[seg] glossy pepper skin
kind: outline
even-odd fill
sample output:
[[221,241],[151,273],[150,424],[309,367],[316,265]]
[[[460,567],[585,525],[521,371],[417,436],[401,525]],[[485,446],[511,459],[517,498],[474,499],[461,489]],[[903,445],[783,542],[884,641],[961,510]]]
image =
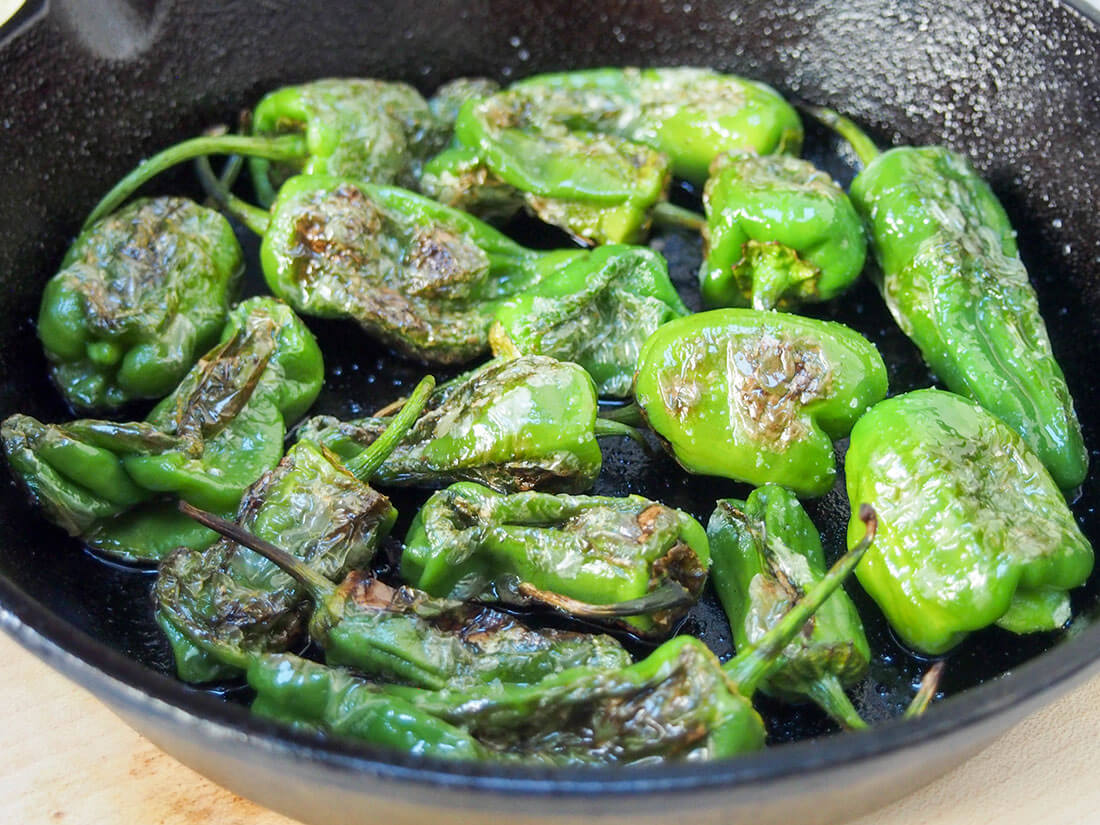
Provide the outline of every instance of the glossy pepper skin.
[[427,362],[449,364],[467,362],[488,349],[488,330],[496,306],[506,298],[529,287],[562,264],[584,254],[581,250],[538,252],[522,247],[477,219],[405,190],[322,176],[299,176],[284,183],[263,233],[260,255],[265,278],[272,291],[307,316],[353,319],[369,333],[403,353]]
[[647,341],[639,358],[634,393],[649,424],[665,441],[681,465],[689,472],[721,476],[753,484],[778,483],[806,496],[822,495],[832,487],[836,470],[832,441],[847,434],[862,413],[887,394],[887,375],[881,356],[870,342],[844,325],[786,314],[742,309],[721,309],[692,315],[663,325]]
[[861,219],[844,193],[828,175],[804,160],[783,155],[762,156],[744,153],[732,153],[716,158],[702,195],[707,219],[703,234],[706,252],[700,272],[700,287],[707,306],[750,306],[758,310],[795,308],[802,303],[829,300],[850,286],[860,276],[866,256],[866,242]]
[[[712,582],[727,615],[737,650],[751,648],[827,571],[819,534],[793,493],[774,484],[755,489],[746,500],[720,499],[707,527],[712,557]],[[815,701],[842,726],[854,729],[867,727],[843,691],[865,677],[871,660],[868,641],[856,607],[843,589],[838,589],[818,610],[783,652],[776,666],[761,684],[762,691],[790,702]]]
[[124,423],[90,420],[45,425],[28,416],[12,416],[3,423],[2,435],[10,464],[50,520],[96,548],[126,561],[156,561],[180,544],[206,547],[215,537],[164,506],[155,496],[177,495],[199,506],[224,513],[234,511],[245,489],[280,460],[288,422],[298,419],[316,399],[324,376],[321,355],[313,336],[288,306],[272,298],[252,298],[231,310],[219,343],[198,361],[172,394],[158,404],[144,422]]
[[538,118],[565,124],[572,128],[612,134],[648,146],[670,158],[673,174],[702,186],[714,159],[727,151],[750,151],[758,154],[785,153],[798,155],[804,134],[798,114],[774,89],[755,81],[702,68],[671,67],[653,69],[607,68],[530,76],[510,88],[524,94]]
[[423,162],[445,146],[450,130],[418,91],[405,83],[355,78],[328,78],[282,88],[265,95],[253,110],[252,131],[257,136],[273,137],[286,134],[303,134],[307,153],[300,161],[282,162],[276,170],[268,159],[252,158],[252,171],[261,203],[270,204],[275,189],[292,174],[324,174],[408,187],[415,186]]
[[45,286],[38,316],[38,334],[51,365],[50,376],[69,405],[79,411],[108,411],[132,400],[159,398],[170,393],[201,353],[215,343],[226,319],[243,264],[241,249],[226,218],[185,198],[166,197],[136,201],[84,230],[66,254],[61,270]]
[[648,336],[662,324],[689,313],[669,280],[665,259],[645,247],[610,245],[598,248],[588,256],[567,265],[528,290],[505,301],[496,309],[494,326],[490,329],[490,343],[496,356],[517,353],[543,355],[580,364],[594,378],[600,396],[620,398],[629,397],[639,351]]
[[866,168],[852,182],[850,197],[868,226],[873,251],[881,269],[879,285],[890,311],[946,387],[981,404],[1019,432],[1064,490],[1078,486],[1088,473],[1088,455],[1067,385],[1053,352],[1026,269],[1019,257],[1013,228],[997,197],[964,156],[940,146],[894,148],[881,154],[851,122],[831,112],[821,112],[823,119],[851,140]]
[[1017,633],[1055,629],[1070,619],[1069,590],[1086,582],[1093,565],[1093,550],[1080,531],[1055,481],[1015,431],[978,405],[959,396],[936,390],[920,390],[879,402],[853,429],[846,459],[847,486],[850,500],[871,502],[880,516],[879,538],[856,572],[863,587],[876,600],[899,637],[918,651],[938,655],[957,645],[971,632],[996,623]]
[[[456,481],[474,481],[504,493],[536,489],[558,492],[581,492],[593,486],[603,460],[596,436],[602,434],[596,393],[591,379],[579,365],[541,356],[524,356],[512,359],[496,359],[439,387],[429,402],[426,412],[373,476],[381,486],[441,487]],[[344,422],[329,416],[319,416],[305,421],[298,431],[299,438],[315,440],[347,460],[358,454],[384,430],[390,417],[370,417]]]
[[[636,633],[666,634],[697,598],[706,580],[709,556],[705,530],[689,515],[637,496],[622,498],[556,495],[532,492],[503,495],[474,483],[458,483],[433,495],[417,514],[407,533],[400,571],[404,581],[437,597],[543,603],[575,615],[600,619],[600,607],[653,598],[653,606],[646,602],[634,613],[626,614],[625,624]],[[676,597],[665,602],[663,595],[672,591]]]

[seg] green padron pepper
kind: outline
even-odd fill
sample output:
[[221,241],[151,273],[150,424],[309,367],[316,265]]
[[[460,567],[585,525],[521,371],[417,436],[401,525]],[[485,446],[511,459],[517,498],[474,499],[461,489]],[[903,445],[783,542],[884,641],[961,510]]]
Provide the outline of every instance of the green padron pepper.
[[[1084,584],[1093,567],[1093,552],[1048,471],[1015,431],[981,407],[957,395],[937,390],[920,390],[886,400],[872,408],[854,427],[845,465],[849,499],[871,502],[879,516],[879,539],[856,572],[862,586],[874,598],[901,639],[914,648],[929,654],[944,653],[970,633],[995,623],[1015,633],[1057,629],[1070,619],[1069,590]],[[850,541],[859,528],[853,523],[849,530]]]
[[483,77],[460,77],[441,85],[427,102],[437,122],[448,127],[448,139],[452,138],[454,124],[462,107],[467,101],[485,98],[500,91],[500,84],[491,79]]
[[[289,656],[258,657],[249,669],[249,683],[257,692],[253,712],[317,732],[343,735],[420,754],[485,759],[505,759],[555,765],[652,763],[657,760],[695,760],[723,758],[764,748],[766,731],[750,699],[786,647],[858,562],[874,531],[870,513],[868,537],[842,559],[764,637],[723,666],[699,639],[682,635],[664,643],[641,662],[619,669],[573,668],[530,685],[500,684],[431,691],[396,685],[375,686],[341,671]],[[397,700],[388,706],[382,697]]]
[[550,629],[534,630],[507,613],[458,601],[433,598],[406,585],[396,589],[366,574],[354,570],[338,585],[307,562],[217,516],[188,508],[189,513],[202,523],[269,560],[295,579],[314,605],[309,627],[312,640],[324,649],[327,664],[349,666],[368,676],[430,689],[491,682],[530,683],[574,667],[606,669],[625,667],[632,661],[621,645],[609,636]]
[[167,197],[137,201],[95,223],[78,237],[64,258],[61,270],[45,285],[38,318],[38,333],[50,364],[51,377],[70,407],[83,411],[110,410],[132,400],[163,397],[172,390],[201,354],[215,342],[225,322],[242,267],[242,253],[229,222],[220,214],[183,198]]
[[511,91],[522,93],[536,121],[560,123],[572,128],[612,134],[650,147],[671,159],[673,174],[701,186],[714,159],[727,151],[750,151],[759,154],[784,153],[799,154],[804,133],[797,112],[774,89],[755,81],[702,68],[672,67],[651,69],[610,68],[537,75],[513,84]]
[[845,194],[828,175],[804,160],[783,155],[762,156],[745,153],[732,153],[716,158],[702,196],[708,221],[703,232],[706,252],[700,272],[700,287],[707,306],[750,306],[759,310],[793,308],[804,302],[827,301],[849,287],[860,276],[866,256],[866,243],[862,221]]
[[581,364],[593,378],[602,397],[629,397],[638,355],[647,337],[662,324],[689,313],[668,278],[667,265],[660,255],[644,247],[609,245],[569,264],[526,291],[503,302],[496,310],[494,326],[490,330],[490,343],[495,355],[538,354]]
[[[283,651],[302,637],[307,616],[308,593],[273,562],[227,537],[202,551],[181,547],[162,560],[154,592],[157,605],[156,619],[172,645],[179,677],[187,681],[200,682],[233,676],[246,670],[250,657],[260,652]],[[323,448],[303,440],[293,446],[274,469],[264,474],[242,496],[236,518],[245,533],[280,542],[317,579],[332,583],[370,562],[380,541],[390,532],[398,514],[386,497],[372,489],[366,481],[415,420],[435,382],[426,378],[384,435],[347,466]],[[184,502],[179,509],[192,518],[196,511]]]
[[[707,527],[712,557],[712,582],[728,618],[737,650],[751,648],[782,618],[807,590],[823,578],[827,570],[819,534],[793,493],[774,484],[755,489],[746,500],[720,499]],[[797,702],[811,700],[823,708],[838,724],[853,730],[867,727],[844,691],[866,676],[870,660],[869,644],[856,607],[841,587],[837,589],[783,652],[777,664],[761,685],[761,690],[782,699]]]
[[647,341],[639,357],[634,397],[652,428],[663,438],[680,464],[690,472],[721,476],[753,484],[778,483],[806,496],[822,495],[832,487],[836,471],[832,441],[846,435],[862,413],[887,394],[886,368],[875,346],[844,325],[786,314],[745,309],[719,309],[665,323]]
[[434,494],[414,518],[406,537],[400,572],[406,582],[437,597],[504,601],[519,604],[543,604],[581,618],[618,623],[636,633],[656,636],[668,633],[690,605],[696,601],[706,580],[710,559],[705,531],[690,515],[638,496],[621,498],[559,495],[531,492],[504,495],[477,484],[462,482]]
[[97,549],[127,561],[154,561],[179,545],[207,547],[216,537],[163,505],[157,496],[179,496],[196,505],[223,513],[234,512],[245,489],[281,459],[287,425],[303,415],[319,392],[324,375],[321,354],[311,333],[289,307],[271,297],[247,299],[230,312],[219,343],[197,362],[172,394],[162,400],[142,423],[86,420],[46,425],[24,415],[11,416],[3,423],[2,436],[10,464],[49,519]]
[[1067,385],[1053,352],[1026,269],[1019,257],[1014,232],[1001,203],[965,157],[944,147],[898,147],[880,154],[874,144],[849,121],[832,112],[817,110],[823,119],[849,139],[866,167],[851,184],[851,200],[868,225],[873,250],[882,271],[878,283],[892,314],[948,389],[975,400],[1018,431],[1064,490],[1078,486],[1088,473],[1088,455]]
[[[592,380],[579,365],[542,356],[523,356],[512,359],[496,359],[439,387],[412,430],[375,473],[374,480],[384,486],[440,487],[455,481],[476,481],[503,493],[537,489],[561,492],[582,492],[594,485],[603,460],[597,437],[635,434],[631,428],[598,417],[598,402]],[[299,438],[316,441],[348,460],[370,445],[388,425],[390,416],[375,416],[344,422],[330,416],[319,416],[305,421],[298,430]]]

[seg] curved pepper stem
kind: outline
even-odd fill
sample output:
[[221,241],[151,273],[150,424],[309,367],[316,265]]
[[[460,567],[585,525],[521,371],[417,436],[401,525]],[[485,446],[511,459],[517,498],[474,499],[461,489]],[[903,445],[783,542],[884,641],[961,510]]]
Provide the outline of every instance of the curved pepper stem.
[[868,135],[859,128],[853,121],[833,110],[828,108],[804,104],[802,108],[821,124],[834,131],[847,140],[865,167],[882,153]]
[[848,730],[864,730],[869,727],[865,720],[861,717],[844,690],[843,686],[835,674],[828,673],[808,684],[808,693],[811,699],[842,727]]
[[764,635],[756,645],[740,653],[722,667],[744,697],[750,697],[774,665],[783,650],[803,627],[809,619],[854,570],[873,541],[877,527],[877,519],[873,508],[865,503],[860,506],[859,517],[864,523],[866,530],[864,537],[857,545],[845,553],[830,569],[821,581],[808,591],[804,597],[793,605],[789,612]]
[[527,582],[520,583],[517,588],[518,594],[575,618],[595,620],[646,615],[665,610],[691,607],[699,599],[676,581],[668,581],[651,592],[639,598],[607,604],[597,604],[580,601],[552,591],[542,590]]
[[[214,173],[207,156],[202,156],[196,159],[195,168],[201,184],[210,198],[217,204],[218,208],[236,218],[256,234],[262,236],[267,232],[271,219],[270,212],[246,202],[234,195],[230,190],[232,182],[227,170],[219,179]],[[231,165],[234,161],[239,164],[242,160],[238,154],[231,157]]]
[[701,232],[706,226],[706,218],[691,210],[673,204],[666,201],[661,201],[654,206],[651,212],[652,221],[659,226],[683,229],[694,232]]
[[615,422],[637,427],[641,426],[645,424],[645,417],[641,407],[635,402],[614,408],[601,410],[599,414],[599,420]]
[[922,679],[917,693],[912,700],[903,715],[904,718],[913,718],[923,714],[938,690],[941,677],[946,664],[945,660],[940,660],[931,666]]
[[145,183],[158,174],[179,163],[202,156],[214,154],[234,155],[239,154],[279,161],[297,160],[307,156],[305,136],[293,134],[275,138],[235,135],[212,135],[189,139],[168,148],[145,160],[116,184],[101,200],[89,215],[83,226],[85,230],[98,220],[113,211]]
[[420,416],[435,387],[435,380],[433,376],[426,376],[419,384],[379,437],[361,453],[345,463],[347,470],[361,481],[368,481],[378,470],[393,451],[405,437]]
[[649,447],[640,430],[630,425],[603,417],[596,417],[594,424],[594,433],[595,437],[616,436],[622,436],[629,437],[644,448]]

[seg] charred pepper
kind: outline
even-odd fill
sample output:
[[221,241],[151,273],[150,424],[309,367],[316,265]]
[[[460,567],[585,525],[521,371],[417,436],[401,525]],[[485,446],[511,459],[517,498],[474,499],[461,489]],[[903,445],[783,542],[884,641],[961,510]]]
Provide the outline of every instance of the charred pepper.
[[[502,493],[537,489],[559,492],[581,492],[594,485],[603,460],[597,437],[634,434],[630,428],[597,417],[598,403],[592,380],[580,366],[537,355],[494,360],[437,388],[425,413],[372,478],[383,486],[440,487],[455,481],[476,481]],[[343,422],[330,416],[319,416],[305,421],[298,431],[299,438],[315,440],[347,460],[356,455],[377,438],[391,419],[384,415]]]
[[778,483],[806,496],[822,495],[832,487],[836,471],[832,441],[847,434],[860,415],[887,393],[887,374],[881,357],[872,343],[844,325],[786,314],[742,309],[722,309],[701,313],[667,323],[649,337],[639,357],[634,395],[649,424],[667,443],[679,463],[690,472],[721,476],[754,484]]
[[434,494],[421,509],[408,530],[400,569],[404,580],[436,597],[494,600],[520,604],[544,604],[571,615],[603,621],[618,619],[633,632],[652,635],[666,634],[698,596],[706,580],[709,554],[705,531],[690,515],[635,495],[623,498],[558,495],[532,492],[504,495],[474,483],[462,482]]
[[602,397],[629,397],[639,352],[647,337],[665,322],[689,314],[668,278],[667,265],[660,255],[644,247],[609,245],[593,251],[590,255],[569,264],[526,291],[503,302],[496,310],[494,326],[490,329],[490,343],[496,356],[518,353],[544,355],[580,364],[593,378]]
[[940,146],[894,148],[882,154],[851,121],[825,109],[814,111],[849,140],[866,167],[851,184],[851,199],[868,226],[872,247],[881,269],[879,287],[892,314],[948,389],[975,400],[1017,430],[1064,490],[1078,486],[1088,473],[1088,455],[1067,385],[1053,353],[1037,299],[1017,250],[1014,229],[997,197],[964,156]]
[[51,366],[51,377],[67,402],[76,410],[99,411],[113,409],[130,400],[159,398],[169,393],[203,352],[215,343],[224,325],[242,267],[242,251],[227,220],[218,213],[181,197],[139,200],[97,222],[80,235],[66,254],[61,270],[45,285],[38,318],[38,333]]
[[223,513],[234,511],[245,489],[281,458],[287,424],[304,414],[318,394],[324,376],[320,352],[311,333],[285,304],[272,298],[256,298],[243,302],[230,313],[219,343],[198,361],[172,394],[160,402],[143,422],[123,423],[91,420],[45,425],[23,414],[10,417],[3,423],[2,436],[10,463],[50,520],[99,549],[128,561],[156,560],[179,544],[207,546],[215,537],[152,499],[162,495],[178,495],[195,504]]
[[703,232],[706,254],[700,273],[700,287],[707,306],[751,306],[758,310],[793,308],[804,302],[827,301],[847,288],[859,277],[866,255],[866,242],[860,218],[845,194],[828,175],[804,160],[783,155],[760,156],[746,153],[732,153],[716,158],[702,196],[708,221]]
[[[730,622],[737,650],[753,647],[827,571],[819,534],[793,493],[775,484],[755,489],[746,500],[720,499],[707,527],[712,557],[712,581]],[[761,685],[761,691],[789,701],[814,701],[844,728],[861,729],[867,727],[844,692],[867,675],[870,659],[869,644],[856,608],[842,588],[838,588],[783,651],[779,661]]]
[[[938,390],[920,390],[879,402],[858,422],[852,432],[845,467],[849,499],[872,503],[879,515],[879,538],[856,572],[862,586],[874,598],[900,637],[914,649],[934,655],[958,645],[967,634],[995,623],[1015,633],[1057,629],[1071,617],[1068,591],[1085,583],[1093,567],[1093,548],[1081,533],[1055,481],[1013,428],[966,398]],[[849,537],[859,530],[854,520],[849,529]]]

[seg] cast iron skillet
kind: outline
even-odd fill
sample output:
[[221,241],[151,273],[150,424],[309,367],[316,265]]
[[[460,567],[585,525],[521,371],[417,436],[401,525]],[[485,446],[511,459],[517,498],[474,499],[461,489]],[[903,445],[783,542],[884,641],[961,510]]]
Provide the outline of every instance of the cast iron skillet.
[[[771,4],[608,2],[590,8],[556,0],[445,0],[367,3],[110,0],[55,0],[29,4],[4,31],[0,49],[0,181],[0,273],[7,296],[0,307],[0,416],[20,411],[52,420],[67,417],[50,386],[32,324],[41,288],[96,197],[142,156],[215,122],[235,122],[237,111],[277,85],[328,75],[366,75],[408,80],[426,91],[459,74],[490,74],[503,80],[538,71],[604,65],[707,65],[761,79],[794,96],[838,107],[867,125],[880,142],[946,142],[972,157],[1007,206],[1090,444],[1100,446],[1100,399],[1090,380],[1100,329],[1091,319],[1100,311],[1100,163],[1093,149],[1100,124],[1100,34],[1094,13],[1063,6],[992,0],[957,9],[954,2],[857,0],[840,4],[794,0]],[[239,702],[191,689],[171,678],[166,650],[151,621],[150,576],[96,560],[35,516],[9,478],[0,495],[0,626],[52,665],[90,689],[159,746],[233,790],[310,823],[472,821],[504,812],[515,821],[668,821],[688,810],[701,821],[826,822],[856,815],[908,792],[970,755],[1026,713],[1096,669],[1100,628],[1090,626],[1100,591],[1096,581],[1075,596],[1076,620],[1068,633],[1020,639],[990,630],[951,657],[942,701],[917,723],[885,722],[868,734],[833,736],[819,713],[773,708],[772,742],[821,737],[729,761],[627,770],[546,770],[443,764],[339,742],[321,743],[251,718]],[[387,402],[407,386],[413,370],[343,327],[317,325],[329,372],[321,409],[345,413]],[[670,464],[620,447],[610,453],[601,492],[642,489],[705,518],[716,495],[744,494],[745,488],[683,478]],[[890,366],[893,392],[928,384],[928,375],[867,284],[821,314],[854,324],[879,345]],[[860,602],[876,652],[875,668],[857,700],[868,716],[891,716],[924,666],[896,645],[865,598]],[[846,504],[838,491],[811,510],[832,550],[839,548]],[[829,137],[810,129],[810,155],[846,181],[852,170]],[[1087,535],[1100,546],[1095,470],[1073,506]],[[688,628],[722,651],[726,633],[710,601],[693,613]],[[661,240],[681,281],[689,284],[696,250],[675,234]],[[159,183],[165,191],[190,187],[186,170]]]

